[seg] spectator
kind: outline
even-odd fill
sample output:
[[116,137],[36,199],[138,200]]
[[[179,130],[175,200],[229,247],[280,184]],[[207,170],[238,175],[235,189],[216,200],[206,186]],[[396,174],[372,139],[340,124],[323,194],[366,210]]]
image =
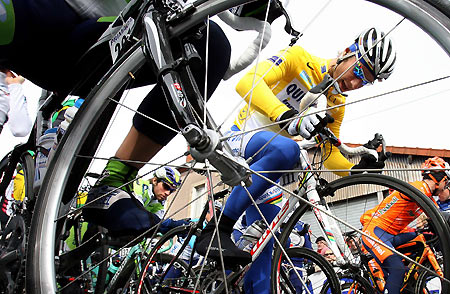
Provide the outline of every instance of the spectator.
[[317,246],[317,252],[322,255],[325,255],[326,250],[329,250],[328,245],[324,237],[320,236],[316,239],[316,241],[315,242]]
[[323,255],[327,261],[331,264],[332,264],[336,261],[336,257],[332,251],[332,250],[327,248],[325,251],[325,253]]
[[9,70],[0,67],[0,134],[4,125],[7,121],[9,128],[13,136],[18,137],[24,137],[28,135],[32,128],[32,121],[28,113],[27,100],[24,94],[22,85],[25,80],[22,76],[18,76]]

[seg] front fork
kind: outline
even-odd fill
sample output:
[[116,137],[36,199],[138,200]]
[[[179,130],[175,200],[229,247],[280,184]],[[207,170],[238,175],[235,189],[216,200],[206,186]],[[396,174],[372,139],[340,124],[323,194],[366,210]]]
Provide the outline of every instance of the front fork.
[[[188,97],[178,70],[183,69],[189,70],[189,60],[199,58],[197,53],[194,47],[188,43],[183,45],[183,57],[179,58],[175,61],[169,42],[169,38],[165,16],[158,11],[154,10],[147,13],[144,17],[145,37],[145,50],[148,61],[157,75],[159,81],[163,89],[167,103],[170,109],[174,119],[186,140],[187,140],[192,157],[199,162],[210,162],[221,174],[223,182],[231,186],[239,185],[242,181],[247,186],[251,185],[250,173],[248,171],[248,165],[242,158],[233,156],[229,151],[225,150],[216,131],[200,127],[196,120],[191,105],[187,102],[192,101],[201,101],[198,92],[192,95],[198,97]],[[206,106],[202,106],[201,103],[197,103],[202,110],[206,112]]]
[[[306,197],[310,203],[316,206],[312,208],[320,227],[321,231],[328,241],[329,247],[333,252],[336,257],[336,261],[340,265],[350,262],[354,259],[349,248],[344,240],[342,232],[334,218],[330,216],[332,213],[327,203],[322,200],[317,191],[317,181],[310,172],[306,172],[303,177],[304,180],[299,184],[299,195],[306,195]],[[307,171],[311,169],[308,157],[308,153],[305,149],[301,149],[300,161],[302,170]]]

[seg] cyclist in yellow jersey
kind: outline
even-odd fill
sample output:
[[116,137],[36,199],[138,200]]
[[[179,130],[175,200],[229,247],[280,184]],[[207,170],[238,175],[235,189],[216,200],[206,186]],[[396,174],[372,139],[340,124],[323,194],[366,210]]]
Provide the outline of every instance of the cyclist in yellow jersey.
[[[243,77],[237,85],[237,92],[251,105],[243,108],[231,129],[229,135],[244,130],[251,130],[268,122],[280,122],[279,126],[231,137],[228,141],[233,151],[247,159],[251,157],[250,167],[256,171],[279,170],[289,170],[295,166],[299,158],[299,146],[289,137],[299,135],[307,139],[312,138],[329,122],[328,126],[338,138],[345,111],[344,106],[302,117],[297,116],[305,103],[302,99],[309,90],[324,80],[327,75],[332,78],[332,86],[324,95],[316,94],[319,100],[326,101],[327,107],[338,106],[345,103],[345,96],[342,92],[350,91],[389,77],[395,65],[396,55],[392,42],[384,33],[373,27],[362,32],[350,46],[336,59],[325,59],[314,56],[299,46],[293,46],[260,63]],[[253,183],[247,190],[242,187],[235,187],[228,200],[218,225],[220,232],[220,241],[226,255],[228,249],[234,251],[233,245],[229,245],[231,230],[236,221],[245,210],[248,226],[261,217],[249,198],[248,192],[252,195],[269,224],[280,209],[265,193],[273,184],[253,174],[252,179]],[[244,285],[246,293],[269,293],[270,283],[269,272],[273,238],[252,265],[245,278]],[[363,169],[384,167],[383,163],[364,156],[359,164],[353,165],[340,154],[338,150],[333,149],[325,162],[325,166],[330,169]],[[199,237],[198,252],[205,255],[215,227],[214,222],[210,222]],[[218,240],[214,238],[210,256],[218,256]],[[271,180],[276,182],[282,173],[262,173]],[[242,263],[249,262],[251,258],[250,253],[246,256],[242,254]],[[280,132],[280,127],[285,129],[281,136],[274,137],[273,131]],[[308,113],[316,112],[317,107],[309,107]],[[337,174],[344,176],[349,172]]]

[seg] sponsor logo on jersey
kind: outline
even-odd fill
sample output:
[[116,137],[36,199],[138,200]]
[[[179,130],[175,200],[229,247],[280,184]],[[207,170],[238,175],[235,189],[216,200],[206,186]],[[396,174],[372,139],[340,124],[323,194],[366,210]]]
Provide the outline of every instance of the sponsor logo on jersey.
[[388,211],[398,200],[398,198],[394,196],[391,201],[387,204],[386,205],[385,207],[377,211],[377,213],[375,213],[375,217],[379,217]]
[[326,65],[322,65],[321,68],[321,72],[322,74],[325,73],[327,69],[326,70]]
[[273,56],[270,58],[267,59],[272,62],[277,66],[278,66],[284,61],[282,57],[280,57],[273,55],[275,56]]
[[314,85],[314,84],[309,76],[304,69],[299,75],[305,83],[309,90],[310,89],[315,86]]

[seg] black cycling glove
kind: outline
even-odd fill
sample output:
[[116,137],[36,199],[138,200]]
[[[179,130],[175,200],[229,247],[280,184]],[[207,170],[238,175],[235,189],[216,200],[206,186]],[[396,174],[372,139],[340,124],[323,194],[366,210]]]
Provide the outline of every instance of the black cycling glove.
[[[368,154],[364,154],[361,158],[360,162],[356,165],[355,165],[350,169],[360,170],[364,170],[368,172],[377,173],[381,173],[381,171],[371,171],[371,169],[382,169],[385,167],[385,163],[382,161],[377,161],[377,160],[374,155]],[[365,171],[350,171],[350,175],[362,173]]]

